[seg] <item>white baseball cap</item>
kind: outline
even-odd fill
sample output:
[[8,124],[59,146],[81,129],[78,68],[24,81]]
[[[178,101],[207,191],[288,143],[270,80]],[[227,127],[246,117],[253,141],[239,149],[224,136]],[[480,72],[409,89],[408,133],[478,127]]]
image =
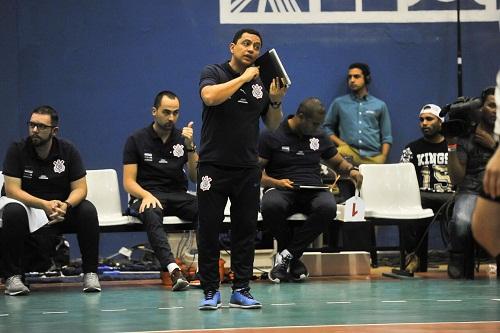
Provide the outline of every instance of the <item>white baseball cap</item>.
[[442,117],[439,115],[441,111],[441,108],[438,106],[434,104],[427,104],[423,106],[419,114],[420,115],[424,113],[430,113],[434,115],[442,121],[440,122],[444,122],[444,117]]

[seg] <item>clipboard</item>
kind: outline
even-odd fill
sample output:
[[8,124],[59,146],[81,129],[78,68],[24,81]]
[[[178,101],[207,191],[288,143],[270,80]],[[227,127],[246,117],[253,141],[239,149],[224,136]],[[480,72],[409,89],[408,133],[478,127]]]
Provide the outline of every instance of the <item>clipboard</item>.
[[304,185],[294,184],[293,187],[298,190],[298,189],[313,190],[328,190],[330,186],[326,185]]
[[288,88],[291,84],[291,81],[277,53],[274,48],[269,50],[263,54],[255,61],[255,65],[259,67],[260,77],[263,83],[266,90],[269,90],[272,81],[275,77],[279,77],[285,79],[285,84]]

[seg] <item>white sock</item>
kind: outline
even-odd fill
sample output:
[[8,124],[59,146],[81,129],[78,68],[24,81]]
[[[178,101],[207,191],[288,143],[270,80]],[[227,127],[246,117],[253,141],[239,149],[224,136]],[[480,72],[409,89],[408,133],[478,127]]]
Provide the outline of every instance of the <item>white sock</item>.
[[175,263],[170,263],[167,267],[169,273],[171,274],[175,269],[179,269],[180,270],[179,266]]

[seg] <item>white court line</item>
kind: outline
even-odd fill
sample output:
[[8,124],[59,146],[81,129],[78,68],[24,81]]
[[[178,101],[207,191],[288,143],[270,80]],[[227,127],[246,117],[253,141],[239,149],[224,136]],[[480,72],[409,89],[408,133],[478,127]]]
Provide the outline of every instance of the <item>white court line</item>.
[[490,299],[493,301],[500,301],[500,299]]
[[159,310],[164,310],[179,309],[184,309],[184,307],[178,306],[174,307],[168,307],[163,308],[161,307],[157,309]]
[[66,314],[69,312],[67,311],[49,311],[45,312],[42,312],[42,314]]
[[405,303],[408,301],[404,300],[387,300],[383,301],[380,302],[384,303]]
[[101,309],[102,312],[114,312],[127,311],[127,309]]
[[0,314],[0,317],[4,317],[9,316],[9,314]]
[[270,305],[277,306],[292,306],[296,304],[294,303],[275,303]]
[[440,302],[462,302],[462,300],[454,299],[447,299],[441,300],[439,299],[435,301]]
[[328,301],[330,302],[326,302],[326,304],[350,304],[353,302],[349,301]]

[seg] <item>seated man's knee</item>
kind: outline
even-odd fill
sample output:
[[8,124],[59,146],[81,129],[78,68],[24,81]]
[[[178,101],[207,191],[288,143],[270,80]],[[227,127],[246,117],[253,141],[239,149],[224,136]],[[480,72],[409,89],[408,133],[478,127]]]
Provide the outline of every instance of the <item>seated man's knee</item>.
[[87,200],[83,200],[78,206],[74,208],[75,211],[79,211],[77,212],[82,215],[84,218],[89,219],[97,219],[97,212],[96,208],[93,203]]
[[162,220],[163,218],[163,211],[160,207],[156,206],[158,207],[153,207],[145,208],[143,212],[139,214],[139,219],[143,221],[144,222],[148,222],[154,220]]
[[286,208],[286,203],[276,190],[269,190],[271,191],[265,193],[261,201],[261,211],[263,214],[268,213],[272,214],[275,213],[285,212]]
[[9,203],[4,206],[2,215],[3,225],[4,229],[14,225],[19,226],[24,223],[26,226],[28,223],[28,216],[25,208],[21,204],[17,203]]

